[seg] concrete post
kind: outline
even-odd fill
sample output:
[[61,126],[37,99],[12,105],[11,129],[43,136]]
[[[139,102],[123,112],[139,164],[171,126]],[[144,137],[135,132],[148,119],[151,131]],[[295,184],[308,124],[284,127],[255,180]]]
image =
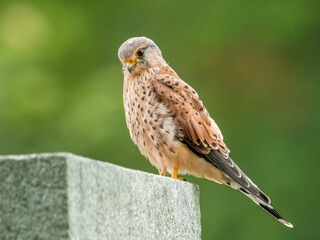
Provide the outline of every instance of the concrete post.
[[55,154],[38,154],[0,157],[0,239],[91,239],[108,239],[113,240],[140,239],[170,239],[193,240],[201,238],[199,195],[199,188],[193,184],[134,170],[128,169],[104,162],[93,160],[68,153],[57,153]]

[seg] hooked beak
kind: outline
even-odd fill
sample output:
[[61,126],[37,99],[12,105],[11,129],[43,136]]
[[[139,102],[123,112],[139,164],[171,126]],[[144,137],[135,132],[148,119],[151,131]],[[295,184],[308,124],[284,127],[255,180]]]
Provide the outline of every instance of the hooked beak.
[[130,74],[135,67],[136,65],[136,62],[131,60],[125,62],[127,68],[129,72]]

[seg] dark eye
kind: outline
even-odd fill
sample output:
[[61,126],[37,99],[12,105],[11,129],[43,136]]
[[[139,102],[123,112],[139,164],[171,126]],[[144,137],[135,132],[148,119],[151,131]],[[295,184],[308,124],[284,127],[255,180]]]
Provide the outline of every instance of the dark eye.
[[137,58],[138,57],[142,57],[144,54],[144,50],[143,49],[139,49],[136,53]]

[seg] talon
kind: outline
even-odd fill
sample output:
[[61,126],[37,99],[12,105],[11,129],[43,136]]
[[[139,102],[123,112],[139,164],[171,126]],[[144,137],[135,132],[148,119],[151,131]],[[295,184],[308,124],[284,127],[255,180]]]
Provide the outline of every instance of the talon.
[[177,180],[186,181],[186,179],[184,178],[177,178]]

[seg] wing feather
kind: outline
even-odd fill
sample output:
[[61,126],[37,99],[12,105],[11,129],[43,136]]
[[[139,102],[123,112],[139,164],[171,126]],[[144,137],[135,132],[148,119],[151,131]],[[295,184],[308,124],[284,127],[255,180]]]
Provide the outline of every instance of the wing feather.
[[185,140],[189,145],[193,147],[202,154],[208,154],[213,149],[217,149],[227,157],[228,157],[229,151],[227,147],[223,141],[221,132],[216,123],[211,118],[195,90],[182,80],[178,76],[169,66],[162,68],[152,81],[156,92],[161,101],[169,107],[179,126],[183,130]]

